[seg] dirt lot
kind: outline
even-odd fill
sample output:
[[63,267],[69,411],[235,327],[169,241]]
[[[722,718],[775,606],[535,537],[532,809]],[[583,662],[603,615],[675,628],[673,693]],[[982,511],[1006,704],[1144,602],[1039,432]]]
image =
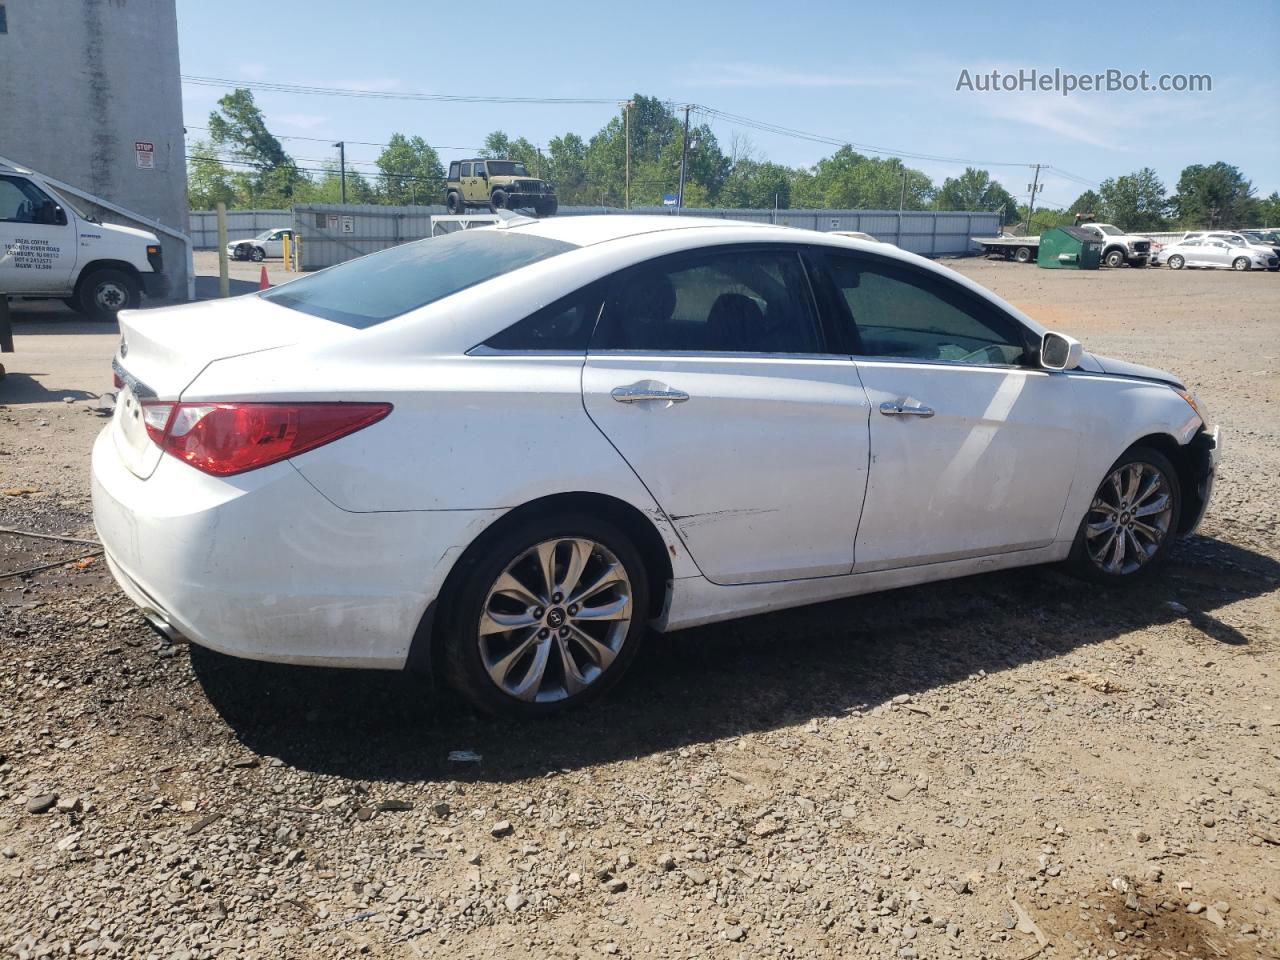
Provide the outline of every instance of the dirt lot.
[[[1210,516],[1160,577],[1134,591],[1102,592],[1044,568],[921,587],[674,635],[652,644],[622,688],[599,707],[547,723],[511,727],[476,718],[446,694],[430,695],[408,676],[261,666],[157,641],[96,560],[64,564],[94,547],[0,534],[0,573],[52,562],[50,569],[0,583],[0,950],[21,958],[71,954],[128,957],[967,957],[1280,957],[1280,406],[1280,276],[1125,269],[1082,274],[970,259],[953,265],[1094,350],[1182,372],[1225,428],[1226,456]],[[106,390],[115,330],[23,311],[9,380],[0,391],[0,525],[91,537],[86,454],[103,421],[92,409],[95,391]],[[452,750],[474,750],[480,762],[450,761]]]

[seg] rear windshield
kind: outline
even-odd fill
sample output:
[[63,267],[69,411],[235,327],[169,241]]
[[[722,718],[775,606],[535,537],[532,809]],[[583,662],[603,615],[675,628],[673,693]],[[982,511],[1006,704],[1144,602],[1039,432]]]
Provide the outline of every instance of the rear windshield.
[[574,244],[504,229],[484,229],[457,232],[398,246],[344,263],[260,294],[262,298],[298,311],[357,328],[368,328],[508,272],[576,248]]

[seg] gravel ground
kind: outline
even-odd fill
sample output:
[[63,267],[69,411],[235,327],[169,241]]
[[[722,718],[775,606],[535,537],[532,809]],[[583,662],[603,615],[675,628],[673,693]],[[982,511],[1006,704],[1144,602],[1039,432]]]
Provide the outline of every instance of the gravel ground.
[[[1179,546],[1166,572],[1136,590],[1102,592],[1045,567],[954,581],[684,632],[652,642],[624,684],[604,704],[547,723],[494,724],[404,675],[263,666],[159,641],[114,586],[89,545],[0,534],[0,573],[51,563],[38,573],[0,579],[0,955],[148,957],[591,957],[1212,958],[1280,956],[1280,527],[1278,276],[1126,269],[1077,274],[969,259],[952,265],[1097,351],[1180,371],[1226,429],[1226,457],[1214,503],[1199,535]],[[19,310],[14,375],[0,394],[0,526],[90,537],[86,453],[103,420],[91,408],[107,380],[114,330]]]

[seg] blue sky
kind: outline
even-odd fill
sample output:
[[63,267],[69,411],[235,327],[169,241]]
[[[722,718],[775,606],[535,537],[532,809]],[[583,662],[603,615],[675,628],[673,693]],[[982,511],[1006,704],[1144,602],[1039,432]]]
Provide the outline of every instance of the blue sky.
[[[1222,160],[1238,165],[1263,196],[1280,188],[1280,112],[1276,53],[1280,46],[1280,2],[1261,0],[1230,8],[1205,0],[1133,4],[988,5],[952,2],[682,2],[654,0],[623,6],[543,0],[474,6],[403,0],[282,2],[178,0],[182,72],[191,75],[380,91],[506,96],[624,98],[634,92],[698,104],[840,140],[958,160],[1051,164],[1038,204],[1067,205],[1091,182],[1152,165],[1171,192],[1184,165]],[[424,136],[446,162],[472,152],[496,128],[541,144],[569,130],[589,138],[617,109],[609,105],[502,105],[373,100],[254,91],[273,131],[279,135],[384,142],[395,131]],[[997,92],[956,91],[959,74],[1056,68],[1081,75],[1106,71],[1212,75],[1212,92]],[[747,136],[758,153],[790,165],[810,165],[834,147],[739,127],[717,119],[712,126],[725,149],[734,133]],[[221,89],[184,85],[184,110],[189,133],[198,138]],[[1013,193],[1024,200],[1031,172],[1020,166],[988,167]],[[963,170],[964,162],[907,159],[938,181]],[[326,143],[285,140],[294,157],[324,159],[336,153]],[[352,146],[348,160],[371,161],[379,148]]]

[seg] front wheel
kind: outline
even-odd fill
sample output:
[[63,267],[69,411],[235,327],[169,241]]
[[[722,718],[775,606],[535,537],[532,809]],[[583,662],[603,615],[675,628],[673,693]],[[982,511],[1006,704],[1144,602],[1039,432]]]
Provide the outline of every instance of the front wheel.
[[1183,268],[1185,264],[1184,258],[1180,255],[1171,255],[1167,261],[1167,266],[1173,270],[1179,270]]
[[250,259],[254,262],[262,262],[265,258],[265,252],[263,248],[254,246],[252,249],[250,255]]
[[490,208],[492,212],[508,208],[508,198],[506,192],[500,189],[495,189],[491,196]]
[[106,268],[97,270],[82,280],[78,293],[82,312],[92,319],[105,322],[113,321],[120,310],[137,308],[140,304],[140,288],[138,282],[128,274],[116,269]]
[[1100,484],[1078,531],[1067,563],[1072,571],[1083,578],[1106,584],[1131,582],[1146,575],[1166,559],[1177,531],[1181,506],[1180,484],[1175,470],[1169,460],[1157,450],[1135,446],[1117,461]]
[[1124,261],[1124,255],[1122,251],[1118,250],[1111,250],[1105,256],[1104,261],[1107,266],[1113,268],[1117,268],[1123,265]]
[[446,600],[444,630],[445,653],[453,686],[484,712],[512,718],[526,718],[550,714],[597,698],[617,682],[634,657],[644,637],[649,600],[648,576],[638,551],[624,533],[606,521],[586,515],[567,515],[530,519],[477,546],[473,556],[463,557],[459,583]]
[[1244,257],[1237,257],[1232,264],[1232,268],[1237,271],[1246,271],[1250,269],[1250,262],[1248,258]]

